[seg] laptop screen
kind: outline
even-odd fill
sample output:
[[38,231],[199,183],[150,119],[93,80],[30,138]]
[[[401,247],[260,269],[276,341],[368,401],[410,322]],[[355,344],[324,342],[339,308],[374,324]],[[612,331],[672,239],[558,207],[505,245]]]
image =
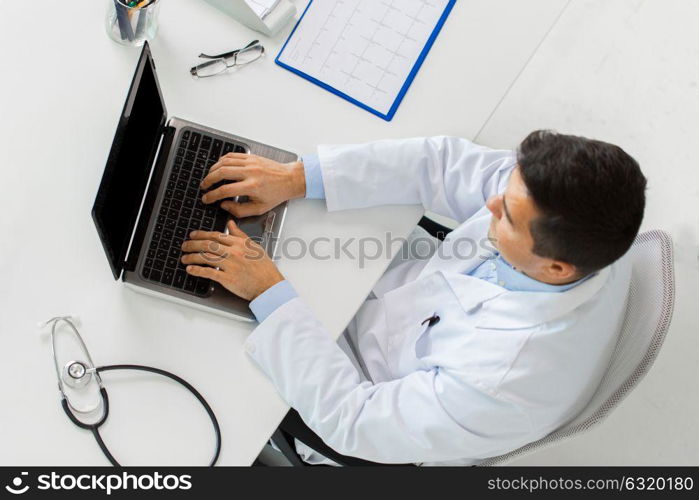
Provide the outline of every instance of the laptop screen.
[[143,49],[131,87],[120,119],[107,163],[93,209],[92,214],[116,280],[120,277],[137,217],[146,189],[156,151],[167,114],[158,84],[148,44]]

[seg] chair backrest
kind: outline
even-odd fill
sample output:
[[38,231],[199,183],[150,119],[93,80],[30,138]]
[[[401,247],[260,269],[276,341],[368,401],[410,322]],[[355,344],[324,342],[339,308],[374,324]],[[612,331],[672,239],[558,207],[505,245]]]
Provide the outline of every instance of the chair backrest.
[[618,404],[631,392],[652,366],[663,343],[672,318],[675,288],[672,240],[668,234],[659,229],[639,234],[630,251],[632,262],[632,275],[624,322],[608,369],[588,404],[575,418],[557,430],[541,439],[506,454],[484,460],[480,465],[489,466],[501,464],[590,429],[603,421]]

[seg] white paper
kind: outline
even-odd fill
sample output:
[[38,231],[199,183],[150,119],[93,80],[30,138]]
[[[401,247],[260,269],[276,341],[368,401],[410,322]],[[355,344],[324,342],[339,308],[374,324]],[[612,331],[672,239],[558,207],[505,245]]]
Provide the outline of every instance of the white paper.
[[362,103],[384,114],[388,114],[450,0],[314,0],[280,58],[280,61],[344,93]]
[[276,6],[279,2],[279,0],[245,0],[248,4],[260,18],[260,19],[264,19]]

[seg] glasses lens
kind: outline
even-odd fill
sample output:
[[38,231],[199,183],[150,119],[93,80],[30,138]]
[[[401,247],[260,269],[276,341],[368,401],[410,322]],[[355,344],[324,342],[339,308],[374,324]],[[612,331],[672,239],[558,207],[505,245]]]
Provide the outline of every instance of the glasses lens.
[[263,46],[258,44],[249,48],[244,49],[239,52],[236,57],[235,61],[237,65],[243,65],[248,64],[257,60],[264,54],[264,50]]
[[227,65],[223,59],[219,59],[217,60],[211,61],[197,66],[193,71],[193,75],[203,78],[213,76],[219,74],[223,72],[227,69]]

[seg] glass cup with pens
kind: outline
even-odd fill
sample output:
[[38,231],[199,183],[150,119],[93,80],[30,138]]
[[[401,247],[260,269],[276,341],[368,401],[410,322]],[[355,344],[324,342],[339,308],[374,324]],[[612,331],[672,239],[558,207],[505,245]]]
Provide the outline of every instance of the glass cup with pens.
[[137,47],[142,46],[146,41],[151,40],[156,36],[158,28],[158,15],[160,0],[107,0],[106,30],[111,39],[123,45]]

